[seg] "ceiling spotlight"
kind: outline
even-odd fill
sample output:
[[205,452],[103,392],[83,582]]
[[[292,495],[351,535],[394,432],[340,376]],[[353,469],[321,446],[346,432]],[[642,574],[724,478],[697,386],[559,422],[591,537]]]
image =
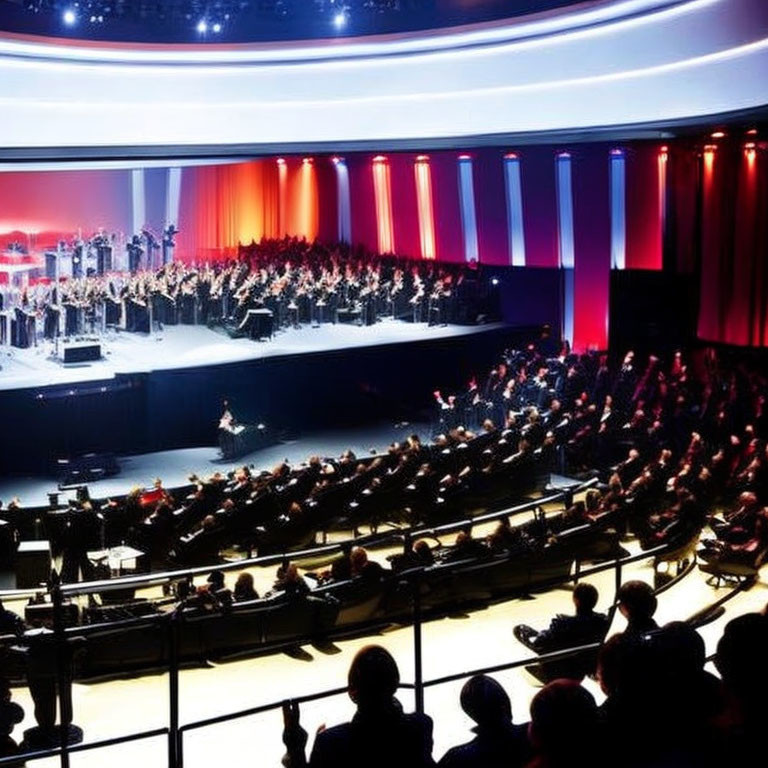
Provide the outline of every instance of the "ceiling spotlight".
[[64,11],[62,15],[62,19],[64,23],[69,26],[74,25],[77,19],[76,13],[73,9],[69,8]]
[[221,24],[217,22],[218,23],[214,23],[212,28],[213,32],[217,34],[221,32],[222,28]]
[[197,25],[196,28],[198,33],[203,34],[207,33],[208,27],[207,22],[204,20],[200,20]]
[[718,130],[711,133],[711,138],[716,139],[724,138],[726,134],[722,131]]
[[333,20],[334,26],[338,29],[342,29],[346,25],[347,19],[346,13],[343,11],[339,11],[334,15]]

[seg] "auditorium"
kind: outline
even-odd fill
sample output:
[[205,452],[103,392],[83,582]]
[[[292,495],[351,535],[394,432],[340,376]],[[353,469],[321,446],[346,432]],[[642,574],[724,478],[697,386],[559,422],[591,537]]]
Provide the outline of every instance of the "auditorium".
[[0,768],[210,768],[217,767],[355,768],[713,768],[760,765],[768,704],[768,4],[765,0],[0,0]]

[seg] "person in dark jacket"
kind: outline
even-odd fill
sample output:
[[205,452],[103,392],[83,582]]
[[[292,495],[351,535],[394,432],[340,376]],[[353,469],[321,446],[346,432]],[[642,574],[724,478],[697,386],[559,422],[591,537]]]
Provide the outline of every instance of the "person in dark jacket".
[[460,703],[465,713],[478,724],[472,729],[476,735],[473,740],[448,750],[438,764],[438,768],[517,768],[526,764],[531,755],[526,726],[513,724],[509,697],[497,681],[485,675],[476,675],[467,681],[461,690]]
[[399,672],[396,662],[389,652],[380,646],[370,645],[359,650],[351,664],[348,676],[348,694],[358,709],[351,722],[329,728],[318,733],[308,763],[304,755],[307,734],[298,722],[298,712],[284,711],[285,723],[283,739],[288,751],[282,763],[293,768],[357,768],[363,764],[368,768],[428,768],[435,765],[432,756],[432,719],[425,715],[404,713],[400,704],[394,696],[399,684]]
[[[540,632],[525,624],[514,626],[513,633],[518,640],[536,653],[543,654],[602,641],[608,629],[608,619],[605,614],[594,611],[598,598],[597,589],[589,583],[583,582],[576,585],[573,592],[575,615],[558,614],[552,619],[548,628]],[[535,671],[529,670],[545,681],[561,677],[580,680],[594,669],[597,654],[591,653],[555,662],[551,662]]]

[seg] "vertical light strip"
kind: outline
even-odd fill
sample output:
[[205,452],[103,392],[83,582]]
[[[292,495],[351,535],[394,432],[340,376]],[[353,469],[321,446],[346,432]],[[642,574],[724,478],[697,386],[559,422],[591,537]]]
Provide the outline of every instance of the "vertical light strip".
[[340,242],[351,243],[351,206],[349,172],[344,158],[334,157],[333,162],[335,167],[337,180],[337,235]]
[[138,234],[145,227],[146,221],[144,169],[132,169],[131,178],[132,200],[132,234]]
[[563,305],[562,338],[573,344],[574,320],[574,268],[575,264],[574,245],[573,201],[571,171],[571,154],[566,152],[562,152],[557,155],[556,162],[556,178],[557,182],[559,265],[563,270]]
[[179,217],[182,168],[178,167],[172,167],[168,169],[165,221],[165,226],[172,225],[177,226]]
[[473,163],[471,155],[459,155],[458,162],[459,192],[462,228],[464,243],[465,260],[469,262],[474,261],[479,261],[479,252],[473,178]]
[[278,169],[278,236],[281,238],[286,236],[288,227],[288,192],[287,188],[288,182],[288,170],[285,158],[277,158],[276,162]]
[[510,262],[512,266],[526,266],[523,216],[520,159],[516,153],[509,153],[504,156],[504,162],[506,189],[508,239],[510,250]]
[[626,165],[624,153],[621,149],[613,149],[610,153],[610,193],[611,215],[611,269],[626,269]]
[[317,234],[316,228],[317,216],[316,217],[317,203],[314,162],[312,158],[306,156],[302,161],[300,172],[299,203],[299,234],[311,241],[315,239]]
[[436,259],[434,218],[432,198],[431,173],[428,155],[419,155],[416,159],[414,167],[416,188],[418,216],[420,237],[421,255],[424,259]]
[[659,219],[662,235],[662,254],[666,230],[667,191],[668,146],[662,146],[659,151],[658,162]]
[[374,186],[379,253],[394,253],[394,239],[392,213],[390,169],[386,158],[380,155],[373,158],[372,167]]

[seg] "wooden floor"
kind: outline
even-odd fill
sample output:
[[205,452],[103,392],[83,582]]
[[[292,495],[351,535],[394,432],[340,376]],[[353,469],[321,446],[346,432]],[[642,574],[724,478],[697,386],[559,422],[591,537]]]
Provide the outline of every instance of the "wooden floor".
[[[384,645],[396,657],[403,681],[413,681],[413,630],[407,626],[364,638],[339,641],[327,647],[304,646],[291,653],[283,653],[182,670],[180,677],[180,720],[181,724],[343,685],[351,658],[360,647],[372,641]],[[514,639],[511,627],[522,622],[543,628],[554,613],[572,611],[570,589],[560,588],[531,598],[510,600],[467,615],[458,615],[427,623],[423,629],[423,662],[425,679],[529,657],[531,653]],[[134,731],[163,727],[168,723],[168,676],[152,675],[132,679],[73,686],[75,722],[84,728],[86,741],[101,740]],[[279,766],[283,750],[281,739],[282,715],[279,710],[191,732],[184,740],[185,767],[192,768],[228,765]],[[435,719],[435,758],[439,758],[448,748],[470,738],[471,721],[461,711],[458,701],[461,681],[426,690],[425,709]],[[695,568],[659,596],[658,623],[687,618],[729,592],[729,588],[716,589],[706,584],[706,575]],[[159,768],[167,764],[167,745],[163,737],[72,755],[72,768],[139,765],[143,768]],[[740,613],[762,609],[768,601],[768,570],[764,569],[760,582],[726,603],[724,616],[702,629],[708,653],[713,653],[725,623]],[[311,738],[320,724],[332,725],[350,718],[355,708],[345,695],[303,706],[301,719]],[[527,721],[530,700],[538,689],[538,682],[522,668],[497,675],[511,697],[515,721]],[[613,599],[614,572],[608,571],[588,578],[600,591],[599,609],[607,610]],[[653,583],[653,570],[649,561],[626,567],[623,579],[638,578]],[[31,700],[26,689],[16,689],[13,697],[25,708],[26,718],[14,735],[33,724]],[[274,574],[269,570],[252,569],[259,592],[268,590]],[[400,697],[405,709],[413,709],[413,694],[405,690]],[[585,683],[600,701],[601,695],[594,681]],[[611,631],[621,631],[623,620],[618,616]],[[37,765],[56,766],[56,760],[44,760]],[[375,553],[377,559],[384,560],[386,549]],[[635,553],[638,548],[630,542],[627,547]]]

